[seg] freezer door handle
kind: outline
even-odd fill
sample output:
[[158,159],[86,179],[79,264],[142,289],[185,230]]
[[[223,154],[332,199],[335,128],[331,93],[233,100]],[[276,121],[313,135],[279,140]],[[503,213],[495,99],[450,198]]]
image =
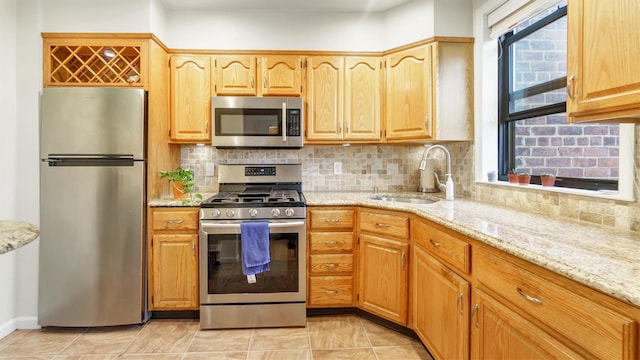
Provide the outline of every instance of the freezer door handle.
[[51,167],[56,166],[133,166],[135,161],[132,155],[97,156],[95,155],[76,155],[68,156],[70,155],[59,156],[52,154],[42,161],[49,163],[47,164]]

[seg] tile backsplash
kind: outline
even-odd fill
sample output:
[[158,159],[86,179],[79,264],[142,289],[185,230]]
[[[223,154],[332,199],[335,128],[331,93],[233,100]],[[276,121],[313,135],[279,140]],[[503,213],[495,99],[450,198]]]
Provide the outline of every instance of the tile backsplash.
[[[235,150],[219,149],[209,146],[186,145],[181,147],[181,164],[194,169],[197,192],[217,192],[217,177],[205,176],[206,164],[251,163],[301,163],[303,167],[303,191],[371,191],[375,185],[381,191],[416,191],[420,182],[418,169],[424,149],[423,145],[359,145],[345,146],[307,145],[303,149],[289,150]],[[502,206],[603,226],[608,228],[640,232],[640,126],[636,126],[634,202],[612,200],[543,191],[530,187],[512,187],[474,182],[474,148],[472,142],[464,142],[444,144],[451,152],[452,168],[456,197],[465,197]],[[435,150],[429,155],[434,159],[434,169],[440,175],[444,174],[446,167],[444,152]],[[333,175],[333,162],[342,162],[342,175]]]
[[[308,145],[301,149],[277,149],[243,150],[219,149],[209,146],[190,145],[181,147],[181,165],[192,168],[195,174],[196,192],[217,192],[217,170],[213,176],[205,176],[206,163],[213,163],[217,166],[221,164],[243,163],[250,164],[283,163],[301,163],[303,167],[303,191],[372,191],[375,185],[380,191],[410,191],[417,190],[419,183],[419,165],[425,147],[420,145],[401,146],[379,145],[361,145],[341,146],[324,145],[320,146]],[[448,146],[452,154],[452,165],[455,181],[460,183],[471,184],[471,177],[460,182],[462,171],[457,169],[462,165],[468,165],[470,177],[472,173],[472,163],[464,164],[466,156],[458,156],[473,147],[468,144]],[[444,174],[446,167],[444,152],[434,150],[429,156],[434,159],[434,169],[440,174]],[[334,162],[342,163],[342,174],[334,175]],[[467,186],[461,186],[456,191],[461,194],[465,193]]]

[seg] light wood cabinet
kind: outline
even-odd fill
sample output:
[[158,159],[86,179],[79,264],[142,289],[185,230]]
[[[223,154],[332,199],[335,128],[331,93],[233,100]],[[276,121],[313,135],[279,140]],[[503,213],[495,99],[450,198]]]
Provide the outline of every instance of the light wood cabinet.
[[[637,322],[630,318],[579,294],[569,286],[557,284],[537,274],[535,269],[516,265],[505,257],[485,249],[475,249],[474,260],[476,276],[476,287],[482,291],[501,301],[514,312],[536,324],[546,332],[553,335],[562,344],[575,344],[570,348],[584,357],[603,359],[637,359]],[[506,341],[517,341],[510,338],[512,334],[504,334]],[[480,315],[483,311],[481,302],[477,302]],[[481,340],[488,335],[477,333]],[[484,325],[478,323],[477,327],[481,329]]]
[[350,141],[366,141],[377,142],[381,140],[382,84],[382,60],[378,57],[345,57],[345,86],[344,117],[346,125],[344,129],[344,139]]
[[638,61],[640,55],[640,3],[636,0],[617,0],[605,2],[594,0],[576,0],[568,2],[568,48],[567,77],[567,115],[570,122],[608,121],[617,122],[640,122],[640,71],[638,71]]
[[412,263],[413,319],[414,330],[428,348],[435,359],[467,359],[469,355],[469,318],[470,286],[467,281],[436,260],[419,246],[415,246],[412,255]]
[[149,310],[194,310],[199,308],[198,284],[198,208],[150,208],[149,215]]
[[470,282],[454,271],[467,275],[470,271],[470,245],[460,235],[440,226],[419,218],[412,218],[411,223],[411,238],[413,242],[411,268],[411,305],[414,331],[427,346],[435,359],[469,359],[469,350]]
[[359,262],[358,307],[377,315],[402,325],[407,325],[408,300],[409,250],[408,238],[409,230],[408,217],[403,214],[367,209],[359,211]]
[[195,143],[210,142],[211,138],[210,128],[211,110],[211,62],[209,56],[192,55],[173,55],[170,60],[170,112],[171,116],[170,141],[176,143]]
[[354,303],[354,277],[355,265],[353,248],[354,240],[353,228],[355,216],[355,211],[351,208],[326,208],[309,208],[307,217],[309,226],[308,237],[308,298],[307,307],[352,307]]
[[343,137],[343,109],[344,87],[344,58],[339,56],[333,57],[312,56],[307,58],[307,78],[306,99],[307,103],[306,112],[306,139],[310,141],[317,140],[341,140]]
[[430,139],[432,135],[432,92],[432,79],[431,66],[433,45],[423,45],[388,55],[385,59],[386,71],[386,100],[385,137],[387,141],[414,139]]
[[306,98],[308,102],[307,109],[307,127],[306,140],[311,143],[376,142],[381,140],[381,86],[382,80],[381,59],[377,57],[340,57],[336,56],[328,57],[314,56],[307,58],[307,77]]
[[473,301],[476,305],[473,311],[474,315],[471,326],[472,330],[472,340],[471,359],[481,360],[485,359],[500,360],[523,359],[583,359],[584,357],[574,352],[565,345],[528,321],[517,313],[480,290],[475,290]]
[[459,42],[447,41],[438,41],[392,53],[385,58],[386,66],[386,87],[385,140],[391,142],[413,140],[464,141],[473,140],[473,43],[461,38]]
[[260,68],[262,79],[262,90],[261,95],[266,96],[291,96],[298,97],[302,95],[303,68],[303,64],[305,60],[305,56],[291,55],[269,55],[260,57]]
[[254,96],[258,95],[257,76],[257,57],[253,55],[218,55],[213,58],[214,63],[213,80],[214,87],[213,94],[220,96]]

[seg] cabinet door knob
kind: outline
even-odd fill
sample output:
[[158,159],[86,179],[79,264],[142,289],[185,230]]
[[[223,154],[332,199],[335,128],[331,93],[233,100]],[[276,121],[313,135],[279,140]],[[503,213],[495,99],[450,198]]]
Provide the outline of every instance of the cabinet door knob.
[[325,266],[327,268],[332,268],[330,269],[336,268],[338,264],[336,263],[324,263],[323,266]]
[[337,245],[339,242],[338,241],[328,240],[324,242],[327,245]]
[[431,244],[437,248],[441,246],[441,244],[440,243],[435,241],[432,239],[429,240]]
[[[475,304],[471,312],[470,317],[472,319],[473,319],[477,312],[479,307],[479,304]],[[475,325],[475,327],[478,328],[478,323],[476,320]]]
[[327,294],[332,295],[337,294],[337,291],[335,290],[325,290],[324,293]]
[[375,223],[375,225],[379,227],[383,227],[386,228],[391,226],[389,224],[381,223]]
[[463,310],[462,305],[461,307],[463,297],[463,293],[459,293],[459,295],[457,299],[457,303],[458,313],[461,315],[463,315]]
[[574,100],[573,87],[575,76],[575,74],[569,77],[567,83],[567,93],[570,99],[573,100]]

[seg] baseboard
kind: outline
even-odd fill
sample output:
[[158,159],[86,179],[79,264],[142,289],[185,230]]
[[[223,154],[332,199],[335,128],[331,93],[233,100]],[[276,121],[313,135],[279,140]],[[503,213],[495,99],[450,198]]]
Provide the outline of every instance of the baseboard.
[[14,318],[2,324],[0,324],[0,339],[1,339],[7,336],[17,329],[16,324],[16,319]]
[[38,320],[37,316],[29,316],[25,317],[20,317],[16,318],[16,328],[19,329],[41,329],[41,326],[38,325]]

